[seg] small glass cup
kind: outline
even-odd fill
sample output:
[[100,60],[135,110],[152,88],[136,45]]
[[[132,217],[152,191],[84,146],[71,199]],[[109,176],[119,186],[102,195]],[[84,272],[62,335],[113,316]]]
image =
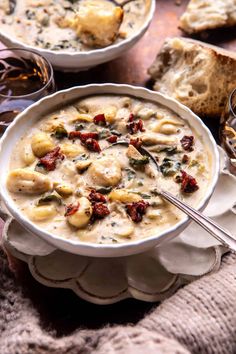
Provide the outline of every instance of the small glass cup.
[[14,48],[9,48],[0,50],[0,134],[2,134],[16,116],[26,108],[41,98],[55,92],[55,85],[53,69],[47,59],[33,51],[24,49]]
[[230,95],[224,111],[221,117],[220,126],[220,136],[222,147],[225,149],[229,156],[231,161],[232,165],[236,167],[236,88]]

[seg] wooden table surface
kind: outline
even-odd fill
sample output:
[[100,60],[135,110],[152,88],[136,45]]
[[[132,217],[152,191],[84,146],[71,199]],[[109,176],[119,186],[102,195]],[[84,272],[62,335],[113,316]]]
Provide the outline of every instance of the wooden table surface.
[[[28,295],[34,304],[36,304],[44,327],[49,327],[59,336],[72,333],[74,329],[79,327],[90,328],[98,328],[109,323],[135,323],[144,317],[146,312],[151,310],[154,305],[133,300],[126,300],[114,305],[108,306],[99,306],[90,304],[78,298],[69,290],[55,289],[47,288],[35,281],[30,275],[26,266],[23,266],[23,283]],[[153,61],[165,38],[169,36],[178,36],[183,34],[178,28],[178,18],[183,12],[188,2],[187,0],[182,0],[180,6],[176,5],[176,0],[156,0],[156,14],[149,29],[144,36],[136,46],[121,57],[108,63],[99,66],[88,71],[74,74],[55,72],[56,81],[58,89],[89,83],[101,83],[105,82],[120,83],[126,83],[150,87],[149,78],[147,74],[147,69]],[[215,31],[198,38],[223,47],[232,50],[236,49],[236,29],[222,29],[224,30]],[[209,124],[217,137],[218,122],[214,121]]]
[[[130,50],[119,58],[107,63],[98,66],[86,72],[69,74],[56,73],[56,80],[59,88],[66,88],[71,86],[89,83],[101,83],[105,82],[120,83],[125,83],[150,87],[149,78],[147,71],[148,68],[154,60],[158,52],[166,37],[180,36],[185,34],[178,29],[178,19],[184,11],[189,0],[182,0],[178,6],[176,0],[156,0],[156,12],[152,22],[148,30],[142,39]],[[194,37],[223,47],[232,50],[236,49],[236,28],[234,29],[225,29],[212,32],[209,34],[204,33],[203,36]]]

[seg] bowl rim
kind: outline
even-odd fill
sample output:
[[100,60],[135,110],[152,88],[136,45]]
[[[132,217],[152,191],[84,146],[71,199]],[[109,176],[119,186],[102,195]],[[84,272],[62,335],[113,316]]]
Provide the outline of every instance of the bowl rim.
[[[5,132],[0,142],[0,159],[1,157],[4,144],[7,140],[10,133],[15,130],[15,127],[21,119],[28,116],[32,110],[42,105],[47,106],[42,116],[44,116],[50,112],[50,106],[45,103],[53,101],[56,96],[62,96],[67,94],[86,91],[92,89],[93,93],[87,93],[79,95],[78,100],[90,95],[103,94],[122,94],[142,98],[142,94],[147,94],[153,98],[144,98],[144,100],[150,100],[163,105],[158,98],[162,99],[166,102],[164,106],[175,112],[179,109],[190,115],[198,122],[200,129],[195,129],[199,134],[199,130],[205,131],[212,146],[209,150],[213,156],[213,162],[216,168],[212,172],[211,182],[207,192],[196,208],[198,210],[203,209],[207,204],[216,186],[220,170],[220,162],[219,153],[216,142],[207,126],[203,123],[201,119],[188,108],[176,100],[165,95],[159,92],[152,91],[142,87],[123,84],[117,84],[107,83],[103,84],[92,84],[73,87],[65,90],[59,91],[43,98],[29,107],[17,116],[13,122]],[[4,182],[1,178],[0,183],[0,196],[8,209],[15,219],[25,227],[30,232],[36,234],[55,246],[68,252],[82,255],[102,257],[118,257],[124,255],[139,253],[150,247],[147,245],[150,243],[158,244],[164,238],[169,241],[168,235],[179,229],[186,227],[189,220],[188,216],[183,217],[180,221],[158,235],[155,235],[145,238],[139,240],[115,244],[102,244],[87,242],[82,242],[73,239],[63,238],[52,233],[46,231],[32,222],[25,215],[21,214],[9,193],[6,186],[6,178]],[[61,105],[61,107],[77,99],[69,97]],[[175,109],[169,107],[171,103],[175,105]],[[109,93],[103,93],[103,89],[108,90]],[[122,90],[122,92],[117,91]]]
[[[150,24],[155,14],[156,2],[155,0],[150,0],[150,7],[145,21],[138,31],[131,36],[117,43],[112,44],[109,46],[102,48],[95,49],[88,51],[81,51],[69,52],[64,50],[62,51],[57,51],[38,47],[27,44],[19,40],[13,36],[6,33],[0,29],[0,35],[8,41],[10,41],[12,46],[16,45],[18,47],[24,48],[26,49],[40,52],[41,55],[47,56],[49,55],[57,57],[62,56],[74,57],[79,56],[85,59],[90,56],[96,55],[97,56],[102,57],[108,53],[117,50],[118,48],[122,48],[131,42],[136,40],[140,35],[146,31]],[[149,0],[144,0],[147,1]]]

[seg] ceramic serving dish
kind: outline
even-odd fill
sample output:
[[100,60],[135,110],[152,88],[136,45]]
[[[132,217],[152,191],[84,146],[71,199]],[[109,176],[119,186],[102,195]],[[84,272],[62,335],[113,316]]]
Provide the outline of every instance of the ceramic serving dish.
[[31,126],[43,116],[57,109],[62,105],[68,104],[82,97],[95,94],[115,94],[130,95],[155,102],[167,107],[187,121],[201,137],[211,154],[212,162],[211,180],[207,192],[198,207],[199,210],[204,208],[207,204],[213,192],[217,182],[219,174],[219,155],[217,146],[209,130],[195,114],[186,107],[174,100],[156,92],[150,91],[146,89],[127,85],[106,84],[98,85],[93,84],[91,85],[76,87],[63,91],[58,92],[39,101],[17,116],[15,120],[5,133],[1,141],[0,152],[0,158],[1,166],[5,166],[0,175],[0,191],[1,197],[8,210],[19,223],[28,230],[52,244],[57,248],[73,253],[82,255],[100,257],[117,257],[140,253],[153,247],[162,244],[178,235],[181,231],[187,227],[189,221],[187,217],[157,236],[150,237],[142,240],[118,244],[97,244],[81,242],[76,240],[70,240],[50,234],[32,222],[19,212],[6,187],[6,180],[8,172],[8,168],[11,154],[16,143],[25,132]]
[[45,57],[50,61],[54,68],[63,71],[80,71],[88,69],[99,64],[107,62],[116,58],[128,50],[136,44],[144,34],[148,28],[154,15],[155,11],[155,0],[150,0],[150,5],[149,12],[143,24],[138,31],[132,36],[119,42],[104,48],[81,52],[77,51],[76,52],[60,51],[56,51],[50,50],[28,45],[20,41],[14,37],[4,32],[0,29],[0,41],[8,47],[15,47],[34,50]]

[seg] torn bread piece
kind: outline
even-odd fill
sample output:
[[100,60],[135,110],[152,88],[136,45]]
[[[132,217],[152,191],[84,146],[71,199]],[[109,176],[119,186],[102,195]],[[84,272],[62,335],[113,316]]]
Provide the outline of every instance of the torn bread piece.
[[180,19],[180,23],[179,27],[187,33],[191,34],[199,32],[206,30],[218,28],[222,27],[235,26],[236,24],[236,0],[191,0],[189,3],[185,12]]
[[105,47],[113,43],[116,39],[119,33],[119,29],[123,18],[123,9],[120,7],[115,5],[108,1],[104,0],[85,0],[80,4],[79,10],[76,14],[74,18],[70,23],[70,27],[75,30],[82,43],[90,47]]
[[168,38],[164,43],[154,62],[151,66],[148,71],[151,76],[154,80],[154,90],[161,92],[176,99],[188,107],[201,117],[219,117],[222,113],[230,93],[236,86],[236,54],[218,47],[209,45],[202,42],[183,38]]

